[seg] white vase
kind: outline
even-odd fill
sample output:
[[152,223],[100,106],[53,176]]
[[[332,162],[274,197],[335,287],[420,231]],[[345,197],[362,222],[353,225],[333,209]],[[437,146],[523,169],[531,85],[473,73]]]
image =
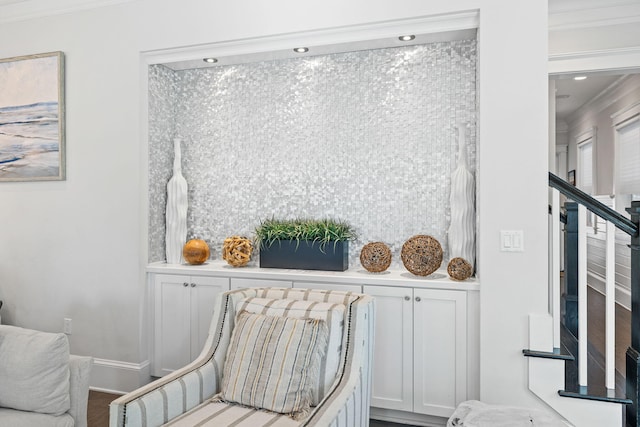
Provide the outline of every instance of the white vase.
[[187,212],[188,208],[187,189],[187,183],[181,172],[181,140],[178,138],[174,138],[174,156],[173,175],[167,184],[166,225],[166,262],[170,264],[180,264],[182,261],[182,253],[183,247],[186,241],[187,231]]
[[458,128],[458,154],[457,165],[451,177],[450,207],[451,211],[451,221],[448,233],[449,252],[450,258],[461,257],[474,266],[475,260],[475,189],[474,176],[468,169],[466,152],[467,148],[465,137],[466,125],[460,124]]

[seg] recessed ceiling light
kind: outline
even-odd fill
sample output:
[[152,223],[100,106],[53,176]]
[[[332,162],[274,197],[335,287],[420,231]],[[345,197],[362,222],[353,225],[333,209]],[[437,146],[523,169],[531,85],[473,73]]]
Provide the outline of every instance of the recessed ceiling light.
[[587,76],[576,76],[575,75],[574,80],[579,81],[587,79]]
[[207,63],[215,63],[219,61],[215,58],[209,57],[207,58],[203,58],[203,61]]
[[404,36],[400,36],[399,39],[401,41],[410,41],[415,39],[415,35],[402,35]]
[[292,49],[297,53],[305,53],[309,51],[309,48],[305,47],[299,47]]

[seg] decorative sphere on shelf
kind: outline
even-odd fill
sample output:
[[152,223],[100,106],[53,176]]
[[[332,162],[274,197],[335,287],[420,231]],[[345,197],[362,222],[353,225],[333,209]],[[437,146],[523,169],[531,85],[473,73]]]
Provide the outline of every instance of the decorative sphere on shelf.
[[224,240],[223,247],[223,259],[227,261],[227,263],[235,267],[240,267],[245,265],[250,261],[253,249],[253,247],[249,239],[237,236],[232,236]]
[[473,271],[473,267],[469,262],[464,259],[460,257],[456,257],[451,259],[448,265],[447,270],[448,274],[452,279],[460,281],[464,280],[468,278],[472,275]]
[[209,259],[210,253],[209,247],[205,241],[200,239],[192,239],[185,244],[183,248],[183,257],[187,263],[193,265],[197,265],[202,264]]
[[419,276],[427,276],[437,270],[441,265],[443,257],[443,251],[440,242],[431,236],[425,235],[416,235],[407,240],[403,245],[401,252],[401,258],[404,265],[407,270],[412,273]]
[[385,271],[391,265],[392,253],[388,246],[382,242],[372,242],[365,245],[362,249],[360,255],[360,261],[362,265],[367,271],[377,273]]

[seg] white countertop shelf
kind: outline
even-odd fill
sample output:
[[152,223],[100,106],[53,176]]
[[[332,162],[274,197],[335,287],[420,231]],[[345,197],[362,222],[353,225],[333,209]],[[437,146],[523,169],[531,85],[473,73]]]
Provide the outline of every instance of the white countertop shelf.
[[441,269],[426,277],[417,276],[404,269],[390,269],[381,273],[370,273],[360,266],[353,267],[343,272],[332,271],[283,269],[267,268],[261,268],[252,263],[243,267],[233,267],[221,260],[211,260],[201,265],[173,264],[162,262],[151,263],[147,267],[147,273],[176,274],[198,276],[220,276],[234,278],[255,278],[301,282],[325,282],[364,285],[377,285],[381,286],[394,285],[421,288],[460,290],[478,291],[480,287],[479,281],[474,276],[464,281],[457,281],[450,279],[445,269]]

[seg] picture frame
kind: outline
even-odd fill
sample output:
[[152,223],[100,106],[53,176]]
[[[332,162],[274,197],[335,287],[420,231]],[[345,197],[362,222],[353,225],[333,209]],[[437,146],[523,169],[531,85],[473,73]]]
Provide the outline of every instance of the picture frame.
[[575,168],[574,170],[570,170],[568,173],[568,183],[574,186],[576,185],[576,173]]
[[64,57],[63,52],[59,51],[0,59],[0,181],[45,181],[64,180],[66,175],[65,158],[65,136]]

